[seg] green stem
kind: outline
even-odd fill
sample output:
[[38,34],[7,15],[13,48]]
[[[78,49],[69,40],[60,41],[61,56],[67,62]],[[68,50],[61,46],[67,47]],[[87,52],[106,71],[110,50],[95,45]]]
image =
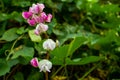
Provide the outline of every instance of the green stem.
[[10,57],[14,52],[14,47],[18,40],[20,40],[23,36],[22,34],[21,36],[17,38],[14,42],[8,55],[6,59],[7,61]]
[[62,65],[52,76],[52,78],[62,69],[65,65]]
[[77,80],[82,80],[88,75],[96,68],[99,67],[97,66],[101,64],[100,63],[98,64],[93,67],[87,72],[79,79]]
[[69,80],[68,76],[67,65],[65,63],[65,73],[67,77],[67,80]]

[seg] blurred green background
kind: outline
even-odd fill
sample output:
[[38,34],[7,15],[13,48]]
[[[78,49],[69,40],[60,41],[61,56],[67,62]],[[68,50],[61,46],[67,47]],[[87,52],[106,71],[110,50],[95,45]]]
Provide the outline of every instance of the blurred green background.
[[[70,45],[74,44],[77,45],[77,43],[81,44],[81,45],[77,47],[72,55],[69,59],[74,60],[79,60],[82,58],[84,58],[83,62],[79,63],[79,62],[75,63],[70,61],[66,62],[66,66],[57,73],[58,76],[53,78],[53,80],[66,80],[65,79],[61,79],[64,75],[67,80],[80,80],[80,78],[85,78],[82,80],[119,80],[120,78],[120,23],[120,0],[0,0],[0,77],[1,75],[0,80],[44,80],[44,76],[42,72],[41,74],[38,69],[33,69],[29,63],[30,59],[34,56],[38,56],[40,52],[41,44],[43,42],[37,43],[36,43],[30,40],[28,33],[28,31],[34,29],[34,27],[29,26],[26,21],[27,20],[24,20],[21,14],[24,11],[28,11],[29,7],[34,3],[41,3],[45,4],[45,9],[43,10],[47,13],[51,13],[53,16],[52,22],[48,23],[49,27],[49,30],[47,32],[51,38],[55,40],[57,39],[59,40],[62,47],[60,48],[61,50],[67,47],[63,45]],[[50,60],[53,61],[53,67],[52,71],[49,76],[50,77],[54,74],[63,63],[59,63],[59,59],[57,63],[57,58],[55,60],[53,59]],[[51,52],[53,55],[58,57],[59,58],[65,55],[62,53],[60,57],[56,54],[53,54],[58,50],[54,50],[56,51]],[[14,51],[15,49],[17,55],[11,54],[15,52],[11,51],[12,46],[14,46]],[[8,54],[10,54],[9,58],[11,59],[7,60],[6,59]],[[94,69],[94,67],[99,63],[99,67],[98,67]],[[77,40],[80,40],[84,42],[82,42],[78,41],[78,43]],[[74,39],[73,43],[70,42]],[[21,51],[21,45],[23,49]],[[76,37],[80,37],[81,38],[76,38]],[[24,54],[19,54],[22,53]]]

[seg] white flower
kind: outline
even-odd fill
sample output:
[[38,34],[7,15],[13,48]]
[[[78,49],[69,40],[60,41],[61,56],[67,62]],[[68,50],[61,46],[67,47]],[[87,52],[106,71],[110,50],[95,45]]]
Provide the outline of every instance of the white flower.
[[38,64],[39,69],[40,67],[40,73],[41,71],[46,72],[46,71],[50,72],[51,67],[52,69],[52,64],[49,60],[45,59],[41,60]]
[[44,49],[48,50],[52,50],[56,47],[56,43],[51,39],[46,39],[48,40],[44,41],[43,46]]
[[41,23],[37,24],[35,31],[34,31],[36,35],[40,35],[39,34],[47,31],[48,29],[48,25],[42,24],[44,23]]

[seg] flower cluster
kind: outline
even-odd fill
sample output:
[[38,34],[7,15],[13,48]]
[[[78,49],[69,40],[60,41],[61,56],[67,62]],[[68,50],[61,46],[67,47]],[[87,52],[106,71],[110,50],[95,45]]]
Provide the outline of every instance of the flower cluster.
[[45,59],[42,60],[38,62],[38,59],[37,58],[33,58],[30,62],[33,67],[39,67],[40,71],[41,73],[41,71],[45,72],[47,72],[45,71],[50,72],[51,67],[52,69],[52,64],[49,60]]
[[[33,4],[32,7],[29,8],[29,11],[26,11],[22,13],[23,18],[26,19],[28,24],[32,26],[35,26],[36,24],[36,27],[34,31],[36,35],[40,35],[39,34],[47,31],[48,29],[48,25],[44,24],[47,22],[51,22],[52,16],[51,14],[47,14],[42,10],[45,8],[44,4],[42,4],[36,3],[38,4]],[[52,67],[52,63],[47,59],[45,59],[38,61],[38,58],[36,57],[34,58],[30,61],[30,62],[32,66],[37,68],[37,66],[40,70],[41,73],[41,71],[45,72],[48,71],[46,72],[50,72],[50,70]],[[54,42],[52,39],[48,39],[44,41],[43,44],[43,48],[48,52],[55,49],[55,46],[56,48],[59,44],[59,43],[58,41]],[[48,54],[50,53],[45,53]]]
[[[41,71],[46,72],[46,71],[50,72],[51,67],[52,69],[52,64],[49,60],[45,59],[44,59],[40,61],[39,62],[37,58],[33,58],[30,62],[33,67],[39,67],[40,71],[41,73]],[[50,51],[48,50],[53,50],[56,49],[54,48],[58,46],[55,44],[59,44],[55,42],[57,42],[58,41],[54,42],[52,39],[48,39],[43,42],[43,47],[44,49]]]
[[27,20],[27,22],[30,26],[34,26],[37,25],[35,30],[35,34],[38,35],[43,32],[47,31],[48,29],[48,25],[44,24],[46,22],[51,22],[52,16],[51,14],[47,14],[42,10],[45,8],[44,4],[36,3],[38,4],[33,4],[29,9],[29,11],[26,11],[22,13],[23,18]]

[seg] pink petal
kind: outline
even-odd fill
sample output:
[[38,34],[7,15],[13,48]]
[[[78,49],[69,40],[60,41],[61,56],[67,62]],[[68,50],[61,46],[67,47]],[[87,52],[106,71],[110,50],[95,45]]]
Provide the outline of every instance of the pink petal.
[[32,12],[34,14],[38,14],[42,12],[45,7],[44,4],[42,4],[36,3],[38,4],[33,4],[32,7],[29,8],[29,12]]
[[39,23],[44,23],[47,16],[45,12],[42,12],[39,17]]
[[39,10],[39,7],[35,4],[33,4],[32,7],[29,8],[29,12],[32,12],[34,14],[38,14]]
[[37,22],[33,19],[28,19],[27,21],[30,26],[34,26],[36,23]]
[[46,19],[46,22],[51,22],[52,17],[51,13],[50,15],[49,13]]
[[41,34],[40,33],[40,31],[36,29],[35,28],[34,33],[37,35]]
[[32,16],[32,18],[36,21],[34,22],[39,23],[39,16],[35,15]]
[[22,12],[22,14],[23,18],[28,19],[32,16],[32,13],[30,12]]
[[37,58],[33,58],[30,62],[33,67],[38,67],[38,59]]
[[44,7],[45,8],[44,4],[41,4],[37,3],[37,5],[39,8],[39,12],[43,12]]

